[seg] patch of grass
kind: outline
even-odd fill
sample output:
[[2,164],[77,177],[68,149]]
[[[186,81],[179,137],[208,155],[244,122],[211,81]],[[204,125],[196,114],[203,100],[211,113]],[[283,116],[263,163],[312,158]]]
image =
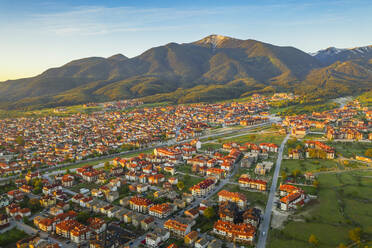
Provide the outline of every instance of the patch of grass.
[[308,242],[309,237],[312,233],[317,237],[319,241],[319,245],[317,247],[332,248],[336,247],[341,242],[347,243],[347,239],[345,236],[348,230],[348,226],[335,226],[330,224],[318,223],[291,222],[282,230],[272,234],[270,234],[269,243],[267,247],[274,248],[299,247],[312,247]]
[[[364,233],[363,237],[372,237],[372,200],[370,196],[372,195],[372,171],[351,171],[349,172],[320,174],[318,178],[320,184],[318,198],[315,204],[306,208],[306,212],[300,214],[305,216],[304,221],[289,221],[282,230],[270,230],[269,243],[268,247],[276,248],[287,247],[311,247],[308,243],[309,236],[313,234],[318,238],[319,242],[317,247],[326,248],[336,247],[341,243],[348,245],[352,243],[348,237],[348,231],[357,227],[361,227]],[[296,216],[296,220],[302,216]]]
[[183,164],[184,165],[180,165],[176,167],[176,171],[183,172],[181,173],[191,174],[192,172],[192,167],[191,165]]
[[184,183],[184,187],[182,191],[182,192],[186,192],[190,193],[189,188],[198,183],[204,180],[206,178],[197,177],[190,175],[177,175],[179,181],[180,183],[180,181]]
[[214,223],[217,221],[218,217],[218,209],[215,209],[215,215],[210,219],[206,218],[205,216],[201,215],[196,219],[196,224],[197,225],[193,226],[193,230],[201,229],[200,230],[200,232],[203,233],[207,232],[213,229]]
[[1,234],[0,235],[0,246],[3,246],[16,247],[15,243],[20,240],[26,238],[30,236],[26,234],[26,233],[16,228],[13,228]]
[[338,164],[337,162],[333,160],[311,159],[298,160],[284,159],[281,166],[281,170],[287,172],[285,173],[290,173],[295,170],[300,170],[302,174],[303,173],[308,172],[325,171],[334,169],[338,168]]
[[205,143],[204,145],[203,143],[201,149],[206,150],[216,150],[222,148],[222,145],[219,143]]
[[256,143],[264,143],[262,142],[274,143],[278,145],[280,145],[283,140],[285,136],[276,132],[271,132],[273,133],[265,133],[249,134],[231,138],[225,139],[221,139],[222,143],[234,142],[241,143],[251,142]]
[[354,155],[360,155],[364,156],[365,151],[370,148],[372,148],[372,143],[360,142],[327,142],[327,144],[328,144],[336,149],[336,152],[341,154],[343,156],[348,158],[352,158],[356,156]]
[[9,184],[8,184],[0,186],[0,195],[8,192],[9,191],[13,190],[17,188],[13,183]]
[[80,192],[81,187],[82,188],[85,188],[90,190],[96,188],[100,187],[99,186],[99,185],[92,183],[82,182],[84,183],[81,183],[77,184],[72,187],[71,186],[71,190],[76,192]]
[[311,134],[307,134],[304,138],[304,140],[317,140],[321,139],[325,137],[325,135],[321,134],[317,134],[309,133]]
[[306,192],[304,193],[312,195],[316,195],[318,194],[318,190],[314,187],[310,186],[299,186]]

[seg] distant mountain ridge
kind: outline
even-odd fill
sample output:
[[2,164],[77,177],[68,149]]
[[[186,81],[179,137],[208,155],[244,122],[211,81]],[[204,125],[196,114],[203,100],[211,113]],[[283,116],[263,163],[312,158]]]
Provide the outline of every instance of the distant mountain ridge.
[[322,64],[327,65],[329,65],[337,61],[341,61],[342,62],[350,60],[363,59],[372,59],[372,45],[369,46],[359,47],[347,49],[343,49],[332,47],[322,50],[319,51],[310,55],[312,55],[319,60]]
[[[340,51],[332,49],[319,51],[317,54],[311,55],[293,47],[281,47],[254,40],[244,40],[218,35],[211,35],[197,41],[183,44],[171,43],[161,46],[152,48],[133,58],[128,58],[121,54],[117,54],[108,58],[92,57],[72,61],[58,68],[52,68],[35,77],[8,81],[0,83],[0,108],[6,109],[33,108],[51,107],[83,103],[91,101],[103,101],[120,99],[141,98],[146,102],[169,101],[180,103],[202,101],[212,101],[239,97],[258,92],[293,91],[299,94],[311,94],[315,96],[332,97],[359,92],[372,86],[371,61],[369,55],[369,47],[363,54],[355,51],[359,56],[346,55],[346,51]],[[330,62],[336,59],[345,63]]]

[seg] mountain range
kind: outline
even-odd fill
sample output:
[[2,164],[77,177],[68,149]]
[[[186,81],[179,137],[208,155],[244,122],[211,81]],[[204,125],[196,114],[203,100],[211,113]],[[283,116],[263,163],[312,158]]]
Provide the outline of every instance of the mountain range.
[[52,68],[34,77],[7,81],[0,83],[0,109],[29,109],[77,104],[95,101],[104,101],[137,98],[141,98],[146,102],[169,101],[179,103],[203,101],[212,101],[247,96],[253,93],[278,92],[289,91],[315,98],[319,97],[330,98],[358,93],[372,88],[372,46],[348,49],[327,48],[311,55],[293,47],[282,47],[254,40],[242,40],[219,35],[210,35],[196,42],[179,44],[171,43],[150,49],[138,56],[131,58],[118,54],[107,58],[93,57],[75,60],[57,68]]

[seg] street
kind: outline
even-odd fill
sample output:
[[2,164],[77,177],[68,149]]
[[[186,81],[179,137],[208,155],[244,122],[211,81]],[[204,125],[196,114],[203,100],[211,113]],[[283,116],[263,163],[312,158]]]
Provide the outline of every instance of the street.
[[266,205],[265,212],[263,217],[263,221],[260,226],[259,231],[259,237],[258,242],[256,247],[261,248],[267,247],[266,246],[267,235],[269,230],[272,211],[274,199],[276,192],[277,185],[279,173],[283,155],[284,147],[290,136],[289,132],[281,144],[279,151],[273,178],[271,188],[270,186],[270,191],[267,204]]

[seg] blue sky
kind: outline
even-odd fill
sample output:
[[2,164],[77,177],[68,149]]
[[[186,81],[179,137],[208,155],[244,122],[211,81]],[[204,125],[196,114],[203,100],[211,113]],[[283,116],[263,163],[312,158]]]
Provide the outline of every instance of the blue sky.
[[0,81],[36,75],[48,68],[60,66],[74,59],[93,56],[107,57],[120,52],[129,57],[135,56],[154,46],[158,46],[171,42],[183,43],[198,40],[210,34],[219,34],[242,39],[254,39],[277,45],[294,46],[306,52],[312,52],[332,46],[341,48],[372,45],[372,32],[370,24],[372,23],[372,0],[278,0],[274,1],[260,0],[221,0],[149,1],[133,0],[129,1],[111,0],[104,1],[54,0],[43,1],[37,0],[0,0]]

